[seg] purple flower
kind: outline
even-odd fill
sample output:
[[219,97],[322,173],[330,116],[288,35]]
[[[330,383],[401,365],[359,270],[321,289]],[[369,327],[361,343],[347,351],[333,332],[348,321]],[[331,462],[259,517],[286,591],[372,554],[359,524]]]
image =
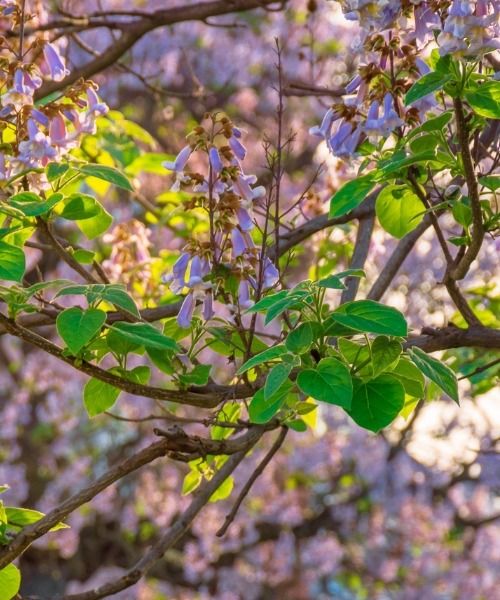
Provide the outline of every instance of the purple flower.
[[249,283],[246,279],[242,279],[239,284],[238,293],[238,300],[240,308],[245,310],[250,308],[254,303],[250,297],[250,292]]
[[188,264],[191,259],[191,255],[187,253],[183,253],[177,260],[173,266],[172,273],[164,277],[163,280],[166,283],[171,283],[170,287],[173,293],[177,294],[180,293],[185,286],[185,277]]
[[212,318],[215,313],[213,309],[213,296],[211,290],[207,290],[203,303],[203,307],[202,311],[203,317],[206,321]]
[[236,215],[237,215],[238,222],[242,231],[250,231],[254,226],[252,219],[247,209],[240,207],[237,211]]
[[219,174],[224,167],[219,154],[218,149],[212,146],[209,150],[209,158],[210,164],[215,174]]
[[325,113],[321,125],[310,128],[309,133],[312,135],[324,138],[325,140],[329,138],[331,134],[332,125],[339,117],[338,113],[331,108]]
[[17,112],[27,105],[30,106],[33,104],[33,96],[35,91],[41,84],[40,78],[31,75],[22,69],[18,68],[14,74],[12,89],[11,87],[1,98],[2,105],[6,107],[12,105]]
[[1,151],[0,154],[0,180],[5,180],[7,179],[6,166],[5,156]]
[[45,127],[48,127],[50,122],[48,117],[45,114],[38,110],[34,108],[32,108],[31,113],[31,117],[37,121],[39,123]]
[[275,266],[268,257],[266,257],[264,263],[263,284],[263,288],[266,289],[273,287],[279,280],[279,273]]
[[164,162],[163,165],[165,168],[176,172],[182,172],[184,169],[192,153],[192,150],[190,146],[185,146],[179,153],[176,158],[174,162],[168,161]]
[[180,310],[177,316],[177,322],[180,327],[185,328],[189,328],[191,324],[195,303],[193,292],[190,292],[185,298],[183,302]]
[[380,130],[379,107],[379,102],[375,100],[371,104],[367,116],[366,120],[363,126],[363,131],[369,136],[374,136],[381,135]]
[[63,148],[68,149],[76,147],[77,143],[75,136],[70,136],[68,135],[64,119],[61,114],[57,114],[50,122],[49,133],[53,145]]
[[28,139],[19,143],[19,161],[29,167],[33,167],[44,166],[57,155],[56,149],[52,147],[50,137],[41,132],[33,119],[29,119],[27,124],[28,132]]
[[57,49],[53,45],[49,43],[45,43],[43,51],[45,60],[49,68],[51,77],[55,81],[62,81],[69,73],[65,66],[65,64]]
[[234,228],[231,233],[232,245],[232,256],[233,260],[241,256],[243,256],[247,249],[246,241],[242,234],[238,228]]
[[398,127],[402,126],[404,122],[399,116],[396,112],[394,106],[394,99],[391,93],[387,93],[384,98],[384,105],[383,126],[385,133],[388,134]]
[[246,150],[245,148],[233,133],[233,135],[228,141],[229,145],[236,157],[240,160],[244,160],[246,154]]

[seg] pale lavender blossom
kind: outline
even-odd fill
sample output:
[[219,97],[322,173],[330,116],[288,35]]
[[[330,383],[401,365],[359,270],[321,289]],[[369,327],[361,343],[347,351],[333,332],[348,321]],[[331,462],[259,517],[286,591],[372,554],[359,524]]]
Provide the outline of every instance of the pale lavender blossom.
[[18,160],[22,163],[29,167],[33,167],[44,166],[57,155],[57,151],[52,145],[50,137],[41,132],[33,119],[29,119],[27,124],[28,132],[28,139],[19,143],[19,153]]
[[212,146],[209,150],[209,158],[210,164],[215,174],[219,175],[224,167],[218,151],[216,147]]
[[63,58],[61,57],[57,48],[50,43],[45,43],[43,51],[45,60],[49,69],[51,78],[55,81],[61,81],[69,74],[69,70],[66,67]]

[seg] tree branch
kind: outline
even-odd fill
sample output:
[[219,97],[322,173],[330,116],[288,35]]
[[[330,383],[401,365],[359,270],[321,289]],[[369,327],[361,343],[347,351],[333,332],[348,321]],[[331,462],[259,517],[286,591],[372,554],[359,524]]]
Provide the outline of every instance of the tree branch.
[[118,579],[107,583],[90,591],[65,596],[62,600],[98,600],[117,593],[132,586],[139,581],[164,554],[170,548],[187,532],[196,516],[208,502],[213,494],[220,486],[233,472],[244,458],[248,450],[244,450],[230,457],[213,477],[193,495],[193,500],[186,510],[166,532],[154,546],[124,575]]
[[254,426],[241,436],[232,440],[224,440],[220,441],[188,436],[180,427],[173,427],[169,430],[162,432],[162,440],[154,443],[110,469],[95,481],[72,496],[35,523],[24,528],[5,549],[0,550],[0,569],[4,567],[25,551],[34,541],[44,535],[78,508],[91,500],[106,488],[129,474],[150,463],[160,457],[175,453],[190,454],[191,459],[209,454],[216,455],[243,455],[256,444],[264,432],[266,428]]
[[[276,4],[276,0],[213,0],[209,2],[201,2],[190,5],[183,5],[155,12],[132,23],[125,23],[121,24],[122,34],[119,39],[115,41],[98,57],[70,73],[66,78],[59,82],[54,81],[45,83],[37,92],[36,98],[42,98],[73,84],[81,79],[87,79],[111,66],[117,61],[146,34],[157,28],[182,22],[191,21],[203,21],[210,17],[268,7],[272,4]],[[283,0],[280,4],[285,4],[288,0]],[[101,26],[108,26],[103,23]]]

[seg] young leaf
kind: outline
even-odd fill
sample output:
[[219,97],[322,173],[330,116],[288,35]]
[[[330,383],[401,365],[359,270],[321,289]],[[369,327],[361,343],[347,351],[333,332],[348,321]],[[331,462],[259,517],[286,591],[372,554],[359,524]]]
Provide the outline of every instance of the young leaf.
[[33,217],[43,215],[49,211],[58,203],[62,200],[63,196],[62,194],[52,194],[47,200],[43,200],[40,196],[31,192],[22,192],[13,196],[9,200],[9,205],[10,205],[19,210],[25,215],[29,217]]
[[451,75],[446,75],[439,72],[431,72],[425,75],[424,75],[417,81],[411,87],[406,94],[404,104],[408,106],[430,94],[431,93],[440,89],[451,79]]
[[289,381],[284,383],[279,390],[272,396],[266,400],[264,396],[264,389],[258,390],[253,397],[249,405],[249,415],[251,422],[259,424],[265,424],[273,418],[283,405],[287,397],[293,388],[293,384]]
[[297,354],[302,354],[308,350],[314,340],[313,324],[310,322],[304,322],[289,333],[285,341],[286,348],[291,352]]
[[297,378],[297,384],[301,391],[314,399],[332,404],[338,405],[346,409],[350,408],[352,399],[352,379],[349,370],[345,364],[334,358],[325,358],[320,361],[315,369],[307,369],[300,372]]
[[106,320],[106,313],[100,310],[91,308],[84,311],[78,307],[72,307],[61,312],[56,319],[56,326],[59,334],[73,355],[77,355],[95,336],[101,329]]
[[401,344],[396,340],[391,340],[385,336],[378,336],[373,342],[371,347],[372,357],[372,365],[373,375],[376,376],[386,370],[397,361],[401,354],[402,350]]
[[94,239],[103,233],[109,228],[113,221],[113,217],[105,210],[103,206],[99,204],[100,210],[95,216],[81,220],[77,220],[76,223],[79,228],[86,237],[90,240]]
[[330,210],[329,214],[330,218],[339,217],[349,212],[358,206],[365,198],[375,185],[375,179],[376,171],[349,181],[340,188],[333,196],[330,201]]
[[475,90],[467,91],[465,94],[467,101],[476,113],[484,117],[492,119],[500,119],[500,81],[489,81],[484,83]]
[[187,374],[183,374],[179,375],[179,379],[183,384],[188,385],[202,386],[207,384],[209,379],[210,373],[212,366],[210,365],[196,365],[191,372]]
[[327,288],[332,289],[337,289],[341,290],[346,289],[346,285],[343,283],[342,279],[349,277],[365,277],[365,272],[360,269],[350,269],[328,277],[318,281],[318,286]]
[[25,258],[23,250],[16,246],[0,241],[0,280],[3,280],[21,282],[25,271]]
[[382,227],[390,234],[399,239],[417,227],[422,220],[426,209],[424,205],[417,195],[404,185],[389,185],[382,190],[378,196],[376,202],[376,213]]
[[2,600],[12,600],[17,594],[20,588],[21,576],[19,569],[12,563],[0,570],[0,590],[2,593]]
[[458,404],[459,402],[457,378],[454,372],[444,363],[428,355],[418,347],[414,347],[409,350],[410,357],[414,364],[432,381],[437,385],[450,397]]
[[267,401],[278,391],[287,379],[292,369],[292,364],[278,363],[270,371],[267,377],[264,389],[264,399]]
[[424,388],[425,380],[421,371],[417,368],[415,364],[406,358],[402,357],[391,372],[391,374],[397,378],[402,384],[407,395],[417,398],[423,398],[425,392]]
[[405,392],[402,384],[393,376],[386,373],[366,382],[358,378],[354,378],[352,405],[348,413],[355,422],[362,427],[376,433],[388,425],[393,421],[404,406]]
[[287,350],[283,344],[279,344],[279,345],[269,348],[247,360],[243,365],[241,365],[237,372],[238,375],[240,375],[252,368],[263,363],[274,360],[286,354],[287,354]]
[[[5,512],[8,524],[20,528],[30,525],[38,521],[45,516],[45,513],[36,510],[16,507],[9,507],[5,506]],[[52,531],[57,531],[61,529],[68,529],[70,525],[60,522],[49,530]]]
[[84,220],[92,218],[100,214],[103,209],[102,205],[92,196],[84,194],[76,193],[68,197],[68,200],[60,214],[61,217],[69,220],[76,221]]
[[92,378],[85,385],[83,393],[84,404],[90,417],[93,417],[108,410],[113,406],[121,391],[121,390],[113,386],[98,379]]
[[125,338],[132,342],[148,348],[178,352],[179,348],[176,341],[164,335],[152,325],[148,323],[137,323],[119,322],[111,325],[111,328],[116,330]]
[[288,295],[289,290],[283,290],[273,294],[266,296],[256,303],[245,312],[249,313],[260,312],[264,312],[268,309],[274,304]]
[[91,164],[89,163],[78,168],[79,172],[86,176],[91,176],[113,184],[128,191],[133,191],[133,188],[125,175],[113,167],[97,164]]
[[226,478],[212,495],[209,500],[210,504],[218,501],[223,500],[230,496],[234,486],[234,477],[230,476]]
[[401,312],[396,309],[371,300],[360,300],[347,303],[341,306],[330,315],[334,320],[345,326],[361,332],[381,334],[404,337],[407,335],[407,324],[405,319]]

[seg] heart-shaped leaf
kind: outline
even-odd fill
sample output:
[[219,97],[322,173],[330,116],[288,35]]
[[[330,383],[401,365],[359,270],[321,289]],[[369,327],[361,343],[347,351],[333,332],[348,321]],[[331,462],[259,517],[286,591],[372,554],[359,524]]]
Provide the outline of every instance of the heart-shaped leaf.
[[403,385],[392,375],[385,374],[365,382],[358,378],[354,379],[352,406],[347,412],[357,424],[376,433],[391,423],[402,409],[405,401],[405,391]]
[[338,405],[347,409],[351,407],[353,389],[352,386],[352,379],[348,368],[340,361],[334,358],[325,358],[320,361],[315,369],[307,369],[300,372],[297,378],[297,383],[302,392],[315,399],[332,404]]
[[106,320],[106,312],[92,308],[85,310],[75,306],[64,311],[58,315],[56,322],[57,329],[59,334],[73,355],[78,354],[82,348],[88,344],[101,329]]

